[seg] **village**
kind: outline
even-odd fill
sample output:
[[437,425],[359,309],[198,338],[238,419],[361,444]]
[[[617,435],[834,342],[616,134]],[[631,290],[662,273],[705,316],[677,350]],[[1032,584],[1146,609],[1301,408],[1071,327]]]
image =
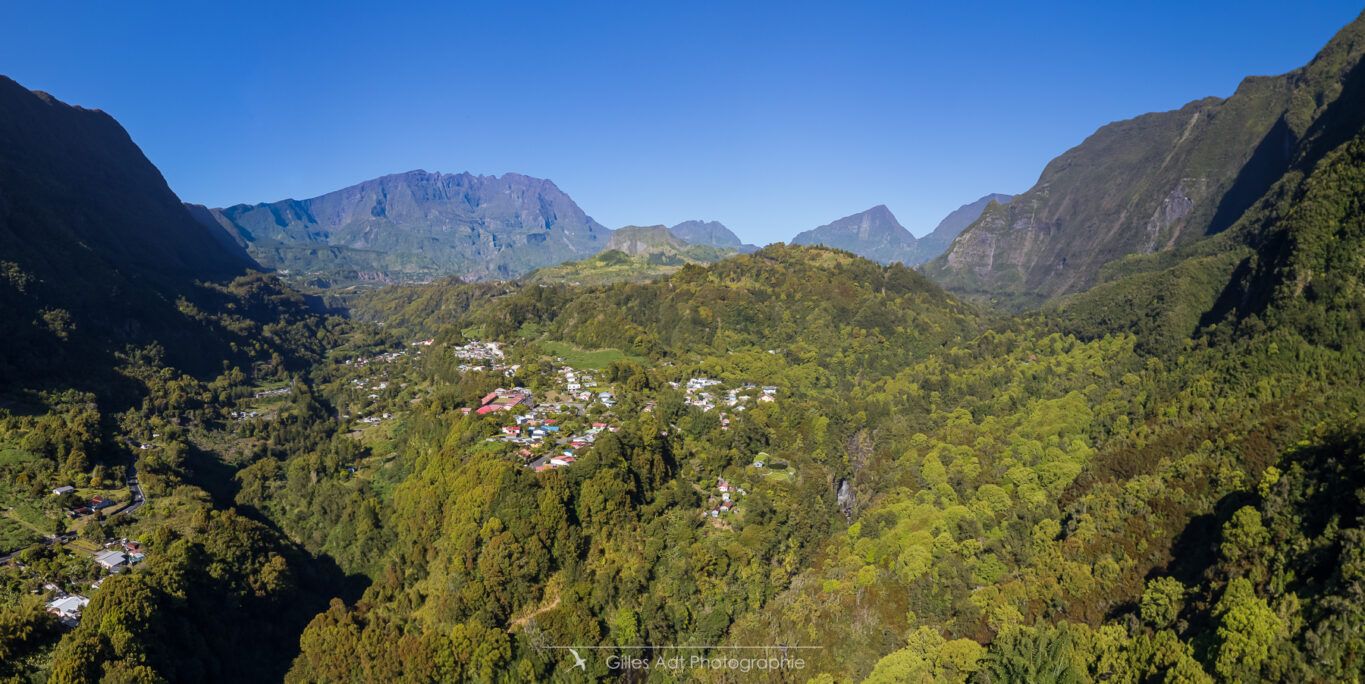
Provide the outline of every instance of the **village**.
[[[537,473],[572,467],[605,434],[622,430],[622,419],[614,413],[618,403],[616,388],[604,380],[601,369],[573,367],[562,358],[552,360],[549,377],[524,379],[542,389],[535,392],[523,385],[500,386],[459,411],[466,415],[491,416],[503,423],[486,442],[506,444],[520,464]],[[338,365],[349,370],[333,386],[338,419],[369,427],[397,418],[409,402],[416,402],[430,390],[409,391],[410,383],[420,380],[412,365],[434,342],[422,339],[405,349],[343,359]],[[136,567],[146,557],[138,540],[122,538],[99,542],[68,532],[49,537],[44,543],[2,558],[23,573],[33,571],[25,559],[38,547],[51,559],[69,555],[70,563],[83,559],[90,564],[77,580],[58,582],[29,574],[33,581],[41,581],[47,608],[67,628],[79,624],[82,610],[107,577]],[[728,430],[732,417],[758,404],[775,402],[779,388],[744,382],[728,388],[722,380],[701,376],[667,384],[683,394],[685,405],[705,413],[718,412],[721,430]],[[50,490],[67,519],[75,522],[133,512],[146,502],[132,470],[126,476],[132,498],[118,497],[65,484]],[[517,379],[523,365],[508,362],[500,342],[472,341],[449,349],[460,373],[490,373]],[[257,389],[235,408],[224,410],[225,417],[236,422],[272,419],[295,390],[294,382],[284,385]],[[748,491],[722,476],[696,486],[705,486],[701,516],[725,528],[724,518],[735,513]],[[137,451],[157,448],[157,444],[127,437],[127,447]],[[658,400],[650,397],[632,410],[654,411]],[[749,467],[763,469],[762,459]]]

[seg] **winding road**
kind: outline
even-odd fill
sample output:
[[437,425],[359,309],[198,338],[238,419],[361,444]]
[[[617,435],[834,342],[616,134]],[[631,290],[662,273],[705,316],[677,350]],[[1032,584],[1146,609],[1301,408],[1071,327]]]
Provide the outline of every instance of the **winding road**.
[[[129,514],[137,511],[147,502],[134,466],[130,464],[126,483],[133,496],[129,505],[113,515]],[[77,538],[75,533],[68,532],[61,535],[49,535],[42,538],[42,544],[51,545],[58,542],[69,542]],[[0,566],[8,563],[25,549],[20,549],[0,557]]]

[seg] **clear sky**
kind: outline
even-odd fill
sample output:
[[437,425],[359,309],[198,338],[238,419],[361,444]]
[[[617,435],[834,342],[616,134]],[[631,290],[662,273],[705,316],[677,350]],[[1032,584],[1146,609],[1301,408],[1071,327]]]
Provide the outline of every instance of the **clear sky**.
[[0,72],[28,87],[116,116],[183,199],[215,206],[313,196],[377,176],[414,169],[492,174],[514,171],[553,180],[604,225],[673,223],[694,218],[723,221],[748,242],[769,243],[877,204],[887,204],[910,231],[922,235],[950,210],[989,192],[1017,193],[1031,186],[1047,161],[1079,142],[1100,125],[1211,95],[1229,96],[1244,75],[1282,73],[1303,64],[1362,8],[1340,0],[1020,3],[950,2],[349,2],[160,3],[156,2],[15,2],[0,10]]

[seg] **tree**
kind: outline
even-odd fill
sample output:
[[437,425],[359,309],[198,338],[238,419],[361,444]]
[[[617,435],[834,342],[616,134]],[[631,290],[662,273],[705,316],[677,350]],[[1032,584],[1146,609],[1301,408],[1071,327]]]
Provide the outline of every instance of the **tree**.
[[1235,578],[1229,582],[1222,597],[1214,609],[1214,616],[1218,619],[1215,669],[1219,675],[1230,680],[1258,680],[1260,669],[1277,642],[1285,636],[1286,629],[1281,619],[1267,603],[1255,595],[1251,582],[1245,578]]
[[1140,599],[1140,614],[1142,619],[1158,630],[1168,627],[1173,624],[1180,611],[1185,591],[1184,585],[1173,577],[1162,577],[1149,581]]

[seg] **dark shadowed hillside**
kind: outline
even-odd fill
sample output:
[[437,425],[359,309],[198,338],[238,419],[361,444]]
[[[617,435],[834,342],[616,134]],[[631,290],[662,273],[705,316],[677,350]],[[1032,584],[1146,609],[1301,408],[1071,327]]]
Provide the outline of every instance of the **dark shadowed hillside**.
[[[0,383],[66,378],[95,382],[88,370],[113,368],[112,357],[127,345],[159,344],[169,359],[195,370],[234,354],[227,339],[233,337],[199,314],[222,313],[236,295],[200,283],[224,283],[248,274],[255,264],[239,246],[205,228],[192,217],[120,125],[103,112],[66,105],[44,93],[31,92],[7,78],[0,78],[0,262],[3,272],[0,287]],[[279,313],[270,300],[297,314],[305,308],[302,298],[264,280],[243,288],[257,303],[236,309],[271,316]],[[238,337],[240,348],[254,344]]]

